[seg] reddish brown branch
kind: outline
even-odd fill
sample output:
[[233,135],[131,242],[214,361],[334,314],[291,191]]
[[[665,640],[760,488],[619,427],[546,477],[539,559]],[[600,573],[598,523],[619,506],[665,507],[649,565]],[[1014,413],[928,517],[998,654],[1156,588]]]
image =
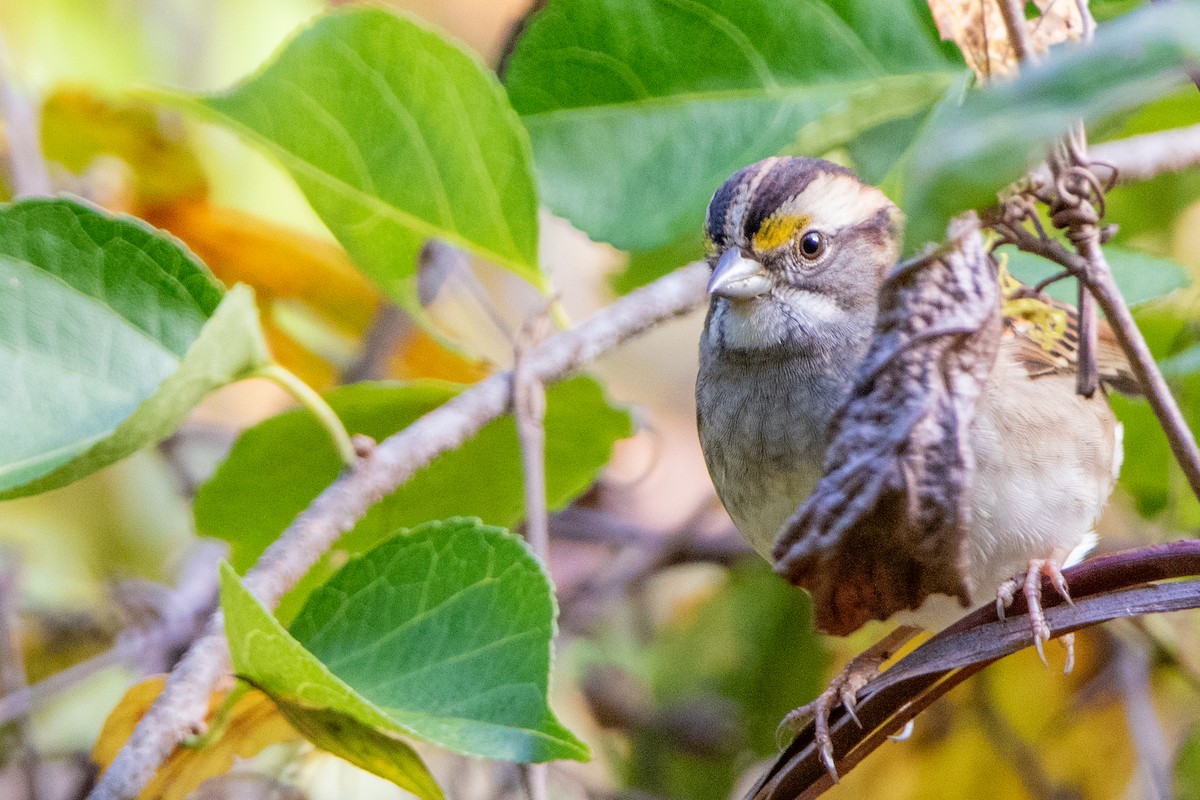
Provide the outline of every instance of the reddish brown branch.
[[[866,686],[856,709],[863,727],[859,729],[841,709],[829,720],[839,771],[842,776],[907,722],[956,685],[998,659],[1031,645],[1032,634],[1027,616],[1021,613],[1023,601],[1019,598],[1004,622],[998,619],[994,604],[987,604],[941,632]],[[1116,618],[1200,607],[1200,579],[1176,580],[1200,575],[1200,541],[1188,540],[1099,557],[1066,571],[1076,605],[1061,604],[1046,609],[1046,618],[1054,636]],[[785,750],[746,798],[754,800],[789,800],[796,797],[815,797],[833,784],[820,762],[814,740],[815,727],[810,724]],[[1046,584],[1043,597],[1054,597],[1052,588]]]

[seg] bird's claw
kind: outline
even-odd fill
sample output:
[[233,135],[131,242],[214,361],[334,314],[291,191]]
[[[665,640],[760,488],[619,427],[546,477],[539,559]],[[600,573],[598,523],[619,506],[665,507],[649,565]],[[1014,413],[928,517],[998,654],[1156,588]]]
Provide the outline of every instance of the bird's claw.
[[844,687],[840,694],[842,704],[848,715],[860,729],[863,727],[861,721],[858,716],[856,707],[857,701],[856,696],[856,692],[849,692]]
[[878,672],[880,665],[894,654],[896,648],[912,637],[916,629],[899,629],[884,640],[851,661],[820,695],[808,704],[794,710],[784,717],[777,729],[777,741],[782,743],[784,739],[795,737],[811,719],[814,725],[814,741],[819,759],[835,784],[840,781],[835,763],[833,744],[830,732],[829,715],[839,704],[844,707],[848,716],[861,728],[862,723],[857,714],[857,695]]
[[[835,783],[839,782],[839,776],[835,765],[832,740],[829,730],[829,715],[839,703],[845,705],[849,714],[857,722],[857,717],[852,710],[854,699],[857,689],[851,689],[848,674],[851,668],[847,667],[847,671],[836,677],[826,689],[811,702],[788,713],[777,727],[777,743],[781,747],[790,739],[797,735],[810,720],[814,723],[814,739],[821,762]],[[851,705],[846,704],[846,697],[851,697]]]
[[[1046,619],[1042,603],[1042,577],[1046,576],[1058,594],[1070,605],[1074,606],[1060,563],[1053,559],[1035,559],[1030,561],[1026,573],[1005,581],[997,590],[996,604],[998,617],[1005,621],[1005,609],[1012,604],[1017,589],[1022,588],[1026,600],[1035,649],[1042,663],[1048,666],[1043,644],[1051,638],[1052,632]],[[1069,675],[1074,665],[1074,634],[1066,634],[1059,639],[1067,651],[1064,673]]]

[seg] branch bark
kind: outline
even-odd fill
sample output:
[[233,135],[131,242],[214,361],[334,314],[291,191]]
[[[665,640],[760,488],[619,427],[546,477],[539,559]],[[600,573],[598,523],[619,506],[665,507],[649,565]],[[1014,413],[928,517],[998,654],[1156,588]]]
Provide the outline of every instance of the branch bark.
[[[527,322],[515,348],[512,375],[512,407],[521,450],[526,515],[525,524],[525,537],[531,549],[548,570],[549,564],[549,524],[546,500],[545,451],[545,412],[546,400],[544,384],[531,373],[528,355],[530,348],[543,338],[547,317],[538,317]],[[548,800],[548,764],[527,764],[520,767],[528,800]]]
[[[998,659],[1030,646],[1032,633],[1020,596],[1004,621],[999,621],[994,604],[986,604],[935,636],[867,685],[861,693],[856,712],[861,728],[841,708],[829,723],[836,753],[843,754],[836,764],[842,776],[939,697]],[[1200,541],[1186,540],[1095,558],[1064,572],[1072,589],[1074,605],[1060,604],[1046,609],[1046,618],[1054,637],[1116,618],[1200,607],[1200,579],[1176,580],[1200,575]],[[787,800],[816,797],[832,785],[832,779],[820,762],[811,724],[787,747],[747,796],[747,800]],[[1044,598],[1056,597],[1047,581],[1043,587]]]
[[1035,55],[1025,20],[1023,0],[997,0],[1000,8],[1009,40],[1018,61],[1023,62],[1034,59]]
[[[276,540],[245,575],[244,586],[271,609],[345,531],[349,531],[375,502],[398,487],[439,454],[458,447],[487,423],[509,411],[512,373],[506,372],[491,376],[388,439],[328,487]],[[90,800],[116,800],[135,797],[178,743],[203,728],[211,688],[231,668],[220,612],[210,620],[206,633],[189,650],[170,675],[164,689],[89,796]],[[530,377],[544,383],[556,381],[596,359],[601,354],[659,322],[697,308],[704,302],[708,268],[700,262],[683,268],[619,300],[572,329],[554,335],[526,355]]]

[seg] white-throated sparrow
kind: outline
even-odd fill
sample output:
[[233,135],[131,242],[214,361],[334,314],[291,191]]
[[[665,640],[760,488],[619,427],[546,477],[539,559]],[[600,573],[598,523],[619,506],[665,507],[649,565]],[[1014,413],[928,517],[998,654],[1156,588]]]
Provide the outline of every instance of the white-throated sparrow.
[[[863,183],[849,170],[815,158],[770,158],[737,172],[713,195],[705,222],[713,272],[709,285],[711,301],[701,341],[697,397],[698,428],[709,471],[721,499],[741,533],[769,560],[781,527],[807,497],[820,476],[831,417],[846,398],[871,339],[879,288],[898,257],[901,219],[898,209],[877,189]],[[971,601],[1010,600],[1015,585],[1039,586],[1043,574],[1065,595],[1060,568],[1081,558],[1095,543],[1093,528],[1110,495],[1121,460],[1121,430],[1101,392],[1088,399],[1077,394],[1074,310],[1061,306],[1070,315],[1067,333],[1048,348],[1030,338],[1020,320],[1006,320],[994,366],[981,395],[970,435],[975,458],[967,542]],[[932,596],[918,609],[896,615],[899,622],[936,629],[962,611],[951,597]],[[1099,368],[1102,381],[1124,385],[1132,383],[1123,357],[1106,326],[1100,330]],[[1028,598],[1036,645],[1050,636],[1037,597]]]

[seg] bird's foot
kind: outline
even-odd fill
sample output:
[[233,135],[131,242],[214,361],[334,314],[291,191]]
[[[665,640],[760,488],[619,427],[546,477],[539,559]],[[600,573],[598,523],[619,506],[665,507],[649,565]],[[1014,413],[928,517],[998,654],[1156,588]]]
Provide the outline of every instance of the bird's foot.
[[918,632],[917,628],[901,626],[879,642],[850,661],[842,672],[832,680],[828,687],[813,701],[788,713],[776,729],[781,745],[785,738],[792,738],[802,730],[811,719],[814,725],[814,740],[821,762],[835,783],[840,782],[835,763],[832,739],[830,733],[830,714],[840,705],[844,707],[848,716],[861,727],[861,723],[857,715],[857,695],[879,672],[880,666],[894,655],[898,649]]
[[[1043,644],[1051,638],[1051,631],[1045,617],[1042,602],[1042,576],[1047,577],[1058,594],[1070,605],[1074,605],[1059,561],[1052,559],[1032,559],[1024,575],[1018,575],[1001,584],[997,590],[996,606],[998,615],[1001,620],[1005,619],[1005,609],[1012,604],[1017,589],[1022,589],[1026,600],[1035,648],[1043,664],[1048,665]],[[1074,665],[1074,633],[1068,633],[1059,638],[1066,651],[1064,674],[1070,674]]]

